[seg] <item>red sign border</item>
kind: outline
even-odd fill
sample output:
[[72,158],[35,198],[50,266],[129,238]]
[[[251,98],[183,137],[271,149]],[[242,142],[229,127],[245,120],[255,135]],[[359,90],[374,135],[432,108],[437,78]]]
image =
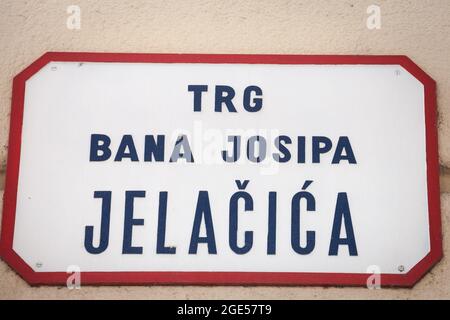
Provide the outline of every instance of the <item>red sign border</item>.
[[[426,150],[428,203],[431,251],[406,274],[381,274],[381,285],[411,287],[424,276],[427,271],[442,258],[442,246],[439,177],[439,166],[436,117],[436,82],[406,56],[386,56],[324,55],[264,55],[230,54],[172,54],[112,53],[62,52],[47,52],[14,78],[13,85],[10,124],[9,147],[3,208],[2,228],[0,242],[0,256],[26,281],[31,285],[49,284],[54,285],[65,285],[69,274],[62,272],[35,272],[13,249],[17,189],[18,185],[25,86],[26,81],[51,61],[92,62],[153,63],[204,63],[257,64],[309,64],[332,65],[401,65],[424,85],[425,95]],[[283,272],[81,272],[81,280],[83,284],[100,285],[144,285],[148,284],[209,285],[341,285],[357,286],[366,285],[369,273],[305,273]]]

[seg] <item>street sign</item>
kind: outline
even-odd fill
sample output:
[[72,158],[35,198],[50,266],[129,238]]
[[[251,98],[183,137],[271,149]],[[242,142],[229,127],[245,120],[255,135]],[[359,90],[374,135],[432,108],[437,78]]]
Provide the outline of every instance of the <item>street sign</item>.
[[364,285],[377,278],[383,286],[413,286],[442,256],[441,242],[435,92],[435,82],[409,59],[403,56],[329,56],[47,53],[14,78],[8,163],[0,249],[2,258],[30,284],[65,284],[71,271],[79,270],[83,284],[205,284]]

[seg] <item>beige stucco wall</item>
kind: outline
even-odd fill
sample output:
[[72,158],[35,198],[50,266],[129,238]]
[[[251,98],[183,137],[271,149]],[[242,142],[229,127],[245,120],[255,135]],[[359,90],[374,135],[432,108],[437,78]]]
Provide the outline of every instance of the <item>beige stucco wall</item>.
[[[281,298],[288,299],[311,298],[336,298],[341,299],[366,298],[450,298],[450,273],[448,240],[450,233],[450,166],[450,23],[448,17],[450,10],[450,0],[353,0],[243,1],[213,0],[183,1],[163,0],[159,1],[83,0],[0,0],[0,190],[3,190],[7,151],[12,77],[46,51],[88,51],[166,53],[264,53],[287,54],[406,54],[438,82],[439,146],[441,169],[441,193],[444,242],[444,259],[412,289],[392,289],[370,290],[362,288],[280,287],[181,287],[177,286],[117,287],[83,287],[79,290],[69,290],[64,287],[30,287],[0,260],[0,298],[188,298],[229,298],[242,299]],[[382,26],[380,30],[369,30],[366,25],[367,7],[375,3],[381,7]],[[81,30],[70,30],[66,27],[67,5],[78,5],[81,9]]]

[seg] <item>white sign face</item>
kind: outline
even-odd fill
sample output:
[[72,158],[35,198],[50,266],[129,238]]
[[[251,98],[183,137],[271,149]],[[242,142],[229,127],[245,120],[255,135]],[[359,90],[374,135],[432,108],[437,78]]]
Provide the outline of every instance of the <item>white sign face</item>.
[[[171,62],[143,55],[141,60],[118,55],[116,60],[95,55],[70,59],[62,54],[49,54],[45,62],[24,79],[23,116],[16,186],[8,181],[15,207],[2,234],[2,255],[32,283],[64,283],[68,268],[76,266],[89,283],[365,284],[371,273],[381,273],[381,284],[412,285],[440,256],[439,199],[434,192],[437,163],[434,119],[433,82],[416,67],[411,71],[408,58],[363,60],[354,57],[354,63],[312,62],[281,63],[262,61],[245,62],[247,58],[224,56],[213,62],[201,57]],[[14,176],[14,170],[8,163],[8,176]],[[4,207],[13,205],[7,194]],[[27,267],[15,267],[16,258]]]

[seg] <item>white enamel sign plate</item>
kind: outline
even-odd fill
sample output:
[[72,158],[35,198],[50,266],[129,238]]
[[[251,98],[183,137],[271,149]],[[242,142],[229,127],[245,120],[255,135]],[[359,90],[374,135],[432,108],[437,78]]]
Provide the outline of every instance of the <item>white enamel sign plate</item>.
[[370,274],[380,274],[382,285],[412,285],[441,257],[441,251],[434,81],[406,57],[186,55],[151,55],[48,53],[15,78],[1,248],[3,258],[30,283],[64,284],[71,271],[80,270],[82,282],[96,284],[195,283],[200,284],[365,284]]

